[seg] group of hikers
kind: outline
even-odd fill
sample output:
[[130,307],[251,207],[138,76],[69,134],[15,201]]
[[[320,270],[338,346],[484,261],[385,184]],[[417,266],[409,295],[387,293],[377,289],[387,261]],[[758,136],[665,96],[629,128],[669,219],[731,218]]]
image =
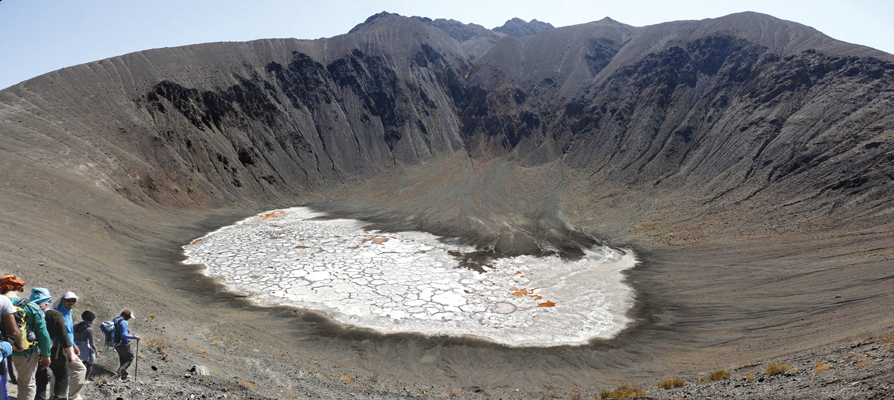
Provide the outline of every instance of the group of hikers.
[[[0,278],[0,345],[0,368],[3,400],[7,399],[7,381],[18,386],[17,400],[47,400],[47,390],[51,383],[50,376],[52,371],[52,382],[51,399],[81,399],[79,393],[86,382],[92,380],[93,367],[99,350],[94,344],[93,327],[96,315],[88,310],[81,314],[81,322],[73,324],[72,312],[79,298],[73,291],[66,292],[52,304],[52,296],[47,288],[33,288],[27,298],[18,296],[25,292],[25,282],[15,276],[6,275]],[[106,344],[113,345],[118,354],[120,365],[115,374],[121,379],[128,379],[128,369],[135,357],[131,347],[131,340],[139,341],[140,337],[129,333],[129,323],[134,317],[132,310],[125,310],[109,324],[115,328],[106,339]]]

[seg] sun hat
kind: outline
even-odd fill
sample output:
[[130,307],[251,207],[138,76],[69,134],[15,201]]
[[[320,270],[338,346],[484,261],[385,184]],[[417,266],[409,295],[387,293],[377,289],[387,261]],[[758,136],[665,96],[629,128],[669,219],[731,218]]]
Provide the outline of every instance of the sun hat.
[[59,309],[63,301],[67,299],[73,299],[77,300],[79,298],[78,297],[75,293],[71,291],[67,291],[59,298],[52,304],[51,308],[55,309]]

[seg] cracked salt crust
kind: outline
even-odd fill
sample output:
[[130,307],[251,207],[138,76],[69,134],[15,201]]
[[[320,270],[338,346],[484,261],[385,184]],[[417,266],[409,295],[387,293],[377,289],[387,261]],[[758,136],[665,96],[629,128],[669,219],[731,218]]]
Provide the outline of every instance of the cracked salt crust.
[[556,256],[541,257],[523,256],[493,260],[493,268],[481,273],[462,267],[447,251],[471,251],[475,249],[438,242],[436,236],[419,232],[384,233],[364,230],[365,223],[354,220],[308,220],[323,215],[301,207],[263,213],[209,234],[184,247],[188,264],[206,264],[205,274],[217,278],[231,290],[250,295],[262,305],[291,305],[324,312],[343,323],[372,329],[384,333],[413,332],[427,335],[474,336],[511,346],[550,346],[584,344],[593,337],[610,338],[623,329],[628,321],[625,314],[633,302],[632,289],[622,282],[622,271],[635,265],[636,260],[632,253],[606,248],[590,248],[579,261],[565,261]]

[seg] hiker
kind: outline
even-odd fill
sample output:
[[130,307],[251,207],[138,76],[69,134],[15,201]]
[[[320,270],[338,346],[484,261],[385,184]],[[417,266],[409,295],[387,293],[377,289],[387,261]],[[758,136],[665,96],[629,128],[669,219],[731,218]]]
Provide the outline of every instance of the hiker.
[[[3,339],[0,343],[0,385],[2,385],[2,395],[4,400],[8,399],[7,385],[9,374],[12,370],[9,358],[12,354],[13,350],[12,345],[7,340],[11,339],[20,350],[23,342],[21,331],[15,320],[16,308],[6,296],[0,296],[0,319],[2,319],[2,326],[0,326],[0,330],[3,334]],[[7,368],[8,364],[10,368]]]
[[[65,327],[66,334],[71,344],[74,355],[79,356],[81,351],[74,345],[75,341],[74,334],[74,327],[72,315],[72,311],[78,300],[78,296],[73,292],[67,290],[54,305],[54,310],[58,311],[62,314]],[[79,393],[83,386],[85,381],[86,368],[79,357],[75,357],[67,363],[65,370],[68,376],[67,382],[68,398],[79,398]],[[54,371],[54,376],[57,381],[61,378]]]
[[6,291],[12,291],[12,286],[8,284],[9,278],[14,278],[24,286],[24,282],[22,282],[16,277],[7,275],[3,277],[3,281],[0,281],[0,291],[4,296],[0,297],[0,331],[3,341],[8,343],[8,340],[12,339],[16,349],[22,350],[23,340],[22,334],[15,320],[16,309],[9,298],[5,297]]
[[136,317],[131,310],[127,309],[114,319],[115,327],[116,344],[115,348],[118,353],[120,365],[117,371],[119,378],[123,380],[128,378],[127,368],[130,366],[134,359],[134,354],[131,348],[130,340],[135,340],[139,341],[140,337],[129,333],[129,325],[128,321]]
[[[77,360],[72,344],[67,334],[63,314],[57,310],[49,309],[51,296],[47,288],[34,288],[31,295],[31,302],[37,304],[44,312],[47,330],[53,342],[51,350],[49,370],[52,370],[55,380],[52,392],[52,399],[68,399],[68,375],[66,365]],[[46,394],[49,377],[46,369],[38,371],[36,377],[37,391],[36,400],[47,400]]]
[[0,365],[2,365],[2,372],[0,372],[0,384],[2,384],[2,390],[0,390],[2,394],[4,400],[8,400],[7,384],[7,380],[6,359],[11,355],[13,351],[12,346],[9,342],[5,341],[0,341]]
[[74,334],[75,344],[80,352],[79,356],[86,368],[85,381],[92,381],[92,371],[98,352],[97,348],[94,344],[94,333],[92,325],[96,317],[94,313],[88,310],[81,314],[82,321],[74,326]]
[[23,289],[25,283],[14,276],[4,276],[0,282],[0,290],[4,296],[0,301],[0,321],[2,321],[2,326],[0,326],[5,339],[12,338],[14,342],[15,348],[20,350],[23,348],[22,333],[17,326],[14,315],[16,310],[10,299],[5,297],[5,293],[13,291],[13,286],[19,284],[14,282],[20,282]]
[[[13,306],[22,308],[25,315],[25,323],[35,335],[36,343],[25,349],[18,345],[10,357],[17,377],[18,400],[33,400],[37,389],[36,374],[45,374],[50,363],[50,354],[52,342],[48,333],[43,311],[33,300],[21,298],[17,295],[24,291],[25,282],[14,276],[4,276],[0,281],[0,301],[7,298]],[[21,343],[22,339],[21,332],[18,336]],[[49,302],[48,292],[45,299]]]

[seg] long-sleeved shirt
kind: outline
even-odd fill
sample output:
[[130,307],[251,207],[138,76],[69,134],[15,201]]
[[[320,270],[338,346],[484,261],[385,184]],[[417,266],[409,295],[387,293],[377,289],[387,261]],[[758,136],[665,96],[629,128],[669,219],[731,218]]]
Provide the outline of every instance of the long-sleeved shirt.
[[92,321],[82,321],[74,326],[74,342],[88,342],[91,348],[95,348],[94,341],[94,337],[92,325]]
[[125,346],[130,344],[130,340],[136,339],[136,336],[129,333],[129,326],[128,321],[123,318],[119,316],[115,318],[116,329],[120,338],[119,346]]
[[61,303],[55,310],[59,311],[63,316],[67,334],[70,342],[73,343],[74,341],[73,327],[72,310],[67,308]]
[[52,354],[52,359],[60,359],[66,356],[62,350],[72,346],[72,342],[69,339],[64,321],[64,317],[58,310],[48,310],[45,314],[47,326],[47,330],[52,341],[53,339],[54,347],[58,349],[57,353]]
[[[20,352],[14,352],[13,355],[20,356],[27,356],[39,350],[41,356],[50,357],[52,341],[49,335],[44,313],[36,304],[29,302],[24,308],[26,315],[26,322],[35,334],[37,338],[38,345],[32,349]],[[18,306],[24,299],[16,297],[10,299],[14,305]]]
[[80,350],[80,358],[84,361],[90,362],[91,364],[95,362],[95,352],[94,337],[92,325],[92,321],[82,321],[74,326],[74,332],[75,344]]

